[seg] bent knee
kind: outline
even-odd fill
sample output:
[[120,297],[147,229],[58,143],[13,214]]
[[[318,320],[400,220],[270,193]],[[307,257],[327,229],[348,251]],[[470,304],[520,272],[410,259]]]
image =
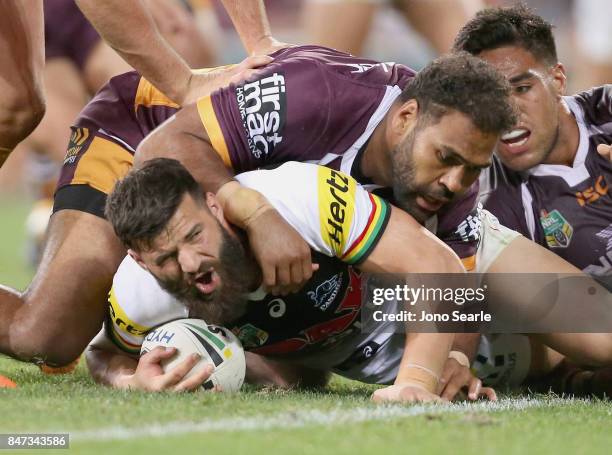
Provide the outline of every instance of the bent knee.
[[0,136],[0,147],[13,148],[33,131],[43,118],[45,111],[45,102],[41,93],[29,93],[30,96],[15,96],[5,99],[5,96],[0,96]]
[[69,364],[80,356],[95,333],[90,336],[83,333],[78,334],[66,327],[51,327],[48,322],[33,320],[11,326],[10,341],[11,349],[16,357],[23,361],[36,362],[43,361],[50,366],[64,366]]

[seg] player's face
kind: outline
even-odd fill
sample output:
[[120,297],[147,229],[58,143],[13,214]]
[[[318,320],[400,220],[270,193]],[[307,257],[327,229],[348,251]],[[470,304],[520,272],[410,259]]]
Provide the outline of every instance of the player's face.
[[508,46],[482,52],[479,56],[496,67],[508,80],[512,87],[512,97],[520,113],[519,122],[511,132],[502,135],[497,152],[502,161],[510,168],[519,171],[523,171],[546,161],[557,144],[559,133],[559,106],[565,86],[565,77],[563,68],[560,64],[552,66],[537,61],[531,52],[517,46]]
[[419,221],[423,222],[437,212],[444,205],[463,193],[474,183],[482,169],[490,166],[493,149],[498,139],[497,135],[484,133],[477,129],[466,115],[456,111],[444,115],[437,121],[417,121],[416,125],[402,140],[392,153],[393,183],[394,195],[398,204]]
[[245,308],[244,294],[248,291],[248,281],[245,277],[252,276],[250,262],[240,241],[229,229],[224,227],[211,210],[215,210],[195,201],[191,196],[186,195],[168,224],[166,230],[155,239],[150,250],[139,252],[141,262],[157,279],[161,286],[184,303],[190,309],[190,316],[204,319],[211,323],[226,323],[241,315]]

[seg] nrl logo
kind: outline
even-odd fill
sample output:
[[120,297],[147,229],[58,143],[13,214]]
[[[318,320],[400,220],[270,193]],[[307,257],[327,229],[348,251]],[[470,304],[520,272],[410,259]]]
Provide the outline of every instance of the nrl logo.
[[547,243],[550,248],[567,248],[571,241],[573,234],[573,228],[558,210],[556,209],[549,213],[546,210],[542,209],[540,213],[540,222],[544,230],[545,238]]

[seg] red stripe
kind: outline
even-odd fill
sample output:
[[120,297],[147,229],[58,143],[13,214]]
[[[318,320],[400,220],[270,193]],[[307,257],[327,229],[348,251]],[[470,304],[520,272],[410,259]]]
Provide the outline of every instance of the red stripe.
[[377,206],[371,194],[367,193],[374,208],[371,212],[366,226],[359,237],[356,239],[347,251],[342,257],[343,258],[347,257],[358,245],[365,236],[376,214]]

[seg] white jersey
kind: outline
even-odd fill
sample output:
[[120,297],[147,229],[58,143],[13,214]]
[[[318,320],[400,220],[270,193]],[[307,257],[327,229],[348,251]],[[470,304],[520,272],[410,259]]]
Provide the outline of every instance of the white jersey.
[[[310,246],[320,268],[300,292],[280,298],[262,293],[249,296],[249,303],[246,316],[227,325],[238,336],[246,349],[266,355],[287,355],[331,345],[351,333],[360,333],[358,329],[361,302],[360,273],[351,266],[360,264],[374,248],[384,230],[390,214],[390,206],[382,199],[369,193],[348,176],[332,169],[311,164],[290,162],[272,170],[259,170],[236,176],[242,185],[255,189],[264,195],[280,214],[300,233]],[[106,332],[118,347],[131,354],[138,354],[144,337],[152,329],[171,320],[189,316],[186,308],[158,285],[154,277],[137,265],[130,257],[126,257],[115,275],[109,297],[109,316],[106,323]]]
[[[350,265],[365,260],[384,230],[391,209],[384,201],[368,193],[349,177],[331,169],[310,164],[288,163],[276,169],[250,172],[236,177],[243,185],[260,191],[282,215],[309,243],[320,269],[300,292],[283,297],[270,296],[262,292],[250,295],[246,316],[225,325],[239,337],[245,349],[265,356],[290,357],[293,362],[320,369],[333,371],[348,378],[370,383],[389,383],[394,380],[403,354],[405,339],[393,322],[374,322],[371,317],[362,322],[360,316],[369,280]],[[155,327],[175,319],[188,317],[188,311],[182,304],[160,287],[154,277],[127,256],[115,275],[109,301],[109,316],[105,325],[107,334],[124,352],[137,355],[145,336]],[[488,264],[518,234],[499,225],[493,216],[483,210],[482,240],[478,252],[478,264]],[[398,302],[388,301],[379,309],[386,313],[396,313]],[[487,354],[484,358],[494,358]]]

